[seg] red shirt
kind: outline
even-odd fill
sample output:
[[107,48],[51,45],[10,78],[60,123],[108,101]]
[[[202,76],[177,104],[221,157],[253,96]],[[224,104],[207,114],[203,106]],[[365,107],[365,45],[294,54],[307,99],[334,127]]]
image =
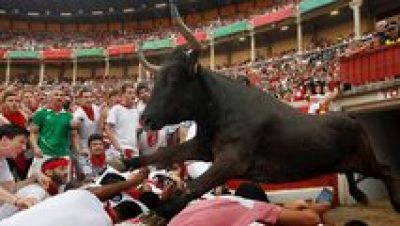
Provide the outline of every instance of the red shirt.
[[257,221],[274,225],[276,224],[281,211],[281,207],[266,203],[241,198],[233,196],[223,196],[208,200],[201,200],[189,205],[171,220],[168,226],[221,226],[225,225],[234,226],[246,226]]

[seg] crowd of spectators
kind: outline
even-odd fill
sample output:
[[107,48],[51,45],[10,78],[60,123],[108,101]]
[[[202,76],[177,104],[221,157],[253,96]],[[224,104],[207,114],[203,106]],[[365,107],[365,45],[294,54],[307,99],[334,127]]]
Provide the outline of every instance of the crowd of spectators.
[[371,49],[378,48],[385,45],[391,45],[400,42],[400,34],[399,23],[395,20],[390,21],[381,21],[376,24],[376,32],[363,35],[360,40],[354,40],[353,36],[337,38],[335,42],[315,37],[311,41],[310,45],[300,54],[295,50],[289,50],[267,60],[262,59],[255,62],[245,61],[236,65],[227,67],[217,66],[217,69],[226,75],[232,78],[244,77],[248,78],[250,83],[286,102],[305,101],[310,101],[313,96],[323,97],[351,88],[349,84],[342,84],[340,80],[340,66],[339,59],[342,57],[347,57],[357,53]]
[[[20,31],[0,31],[0,48],[15,50],[39,50],[63,48],[83,48],[106,47],[112,45],[135,43],[136,41],[155,40],[172,37],[177,33],[174,27],[170,27],[156,26],[156,28],[149,30],[142,30],[138,29],[134,31],[128,31],[122,30],[111,32],[42,32]],[[250,16],[244,13],[240,13],[228,16],[219,16],[215,19],[207,21],[201,21],[190,27],[194,31],[209,32],[214,29],[242,20],[248,19],[253,16],[270,12],[274,12],[283,7],[293,3],[295,1],[289,0],[282,1],[274,1],[274,4],[272,8],[260,8],[255,11]]]
[[[258,58],[256,62],[251,62],[247,60],[234,65],[216,65],[217,70],[234,79],[241,77],[245,77],[249,79],[252,84],[282,100],[289,102],[300,101],[310,101],[311,96],[325,96],[349,88],[346,84],[340,84],[339,59],[363,51],[385,45],[390,45],[399,41],[399,23],[395,20],[378,22],[376,26],[376,32],[363,35],[360,40],[355,41],[353,36],[334,38],[335,42],[331,40],[324,39],[317,36],[313,36],[311,42],[302,53],[298,53],[295,49],[285,51],[266,60],[262,58]],[[117,35],[109,41],[118,41]],[[61,44],[62,42],[53,37],[56,43]],[[107,82],[101,85],[106,85]]]

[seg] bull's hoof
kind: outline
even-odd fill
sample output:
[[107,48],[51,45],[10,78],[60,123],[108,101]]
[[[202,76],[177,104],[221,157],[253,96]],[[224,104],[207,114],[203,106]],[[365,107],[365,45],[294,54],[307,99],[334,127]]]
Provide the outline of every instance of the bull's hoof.
[[395,202],[391,201],[393,202],[391,202],[393,207],[396,212],[400,214],[400,202],[399,201]]
[[355,190],[351,192],[350,193],[355,200],[359,203],[363,205],[368,205],[369,203],[369,201],[367,195],[365,193],[358,189]]
[[391,187],[389,192],[391,203],[393,207],[396,212],[400,213],[400,179],[392,179],[391,182],[390,187]]

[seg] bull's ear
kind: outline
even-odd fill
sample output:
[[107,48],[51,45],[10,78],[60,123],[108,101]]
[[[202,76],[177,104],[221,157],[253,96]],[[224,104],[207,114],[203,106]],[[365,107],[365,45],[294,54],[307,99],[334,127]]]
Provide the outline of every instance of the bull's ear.
[[186,60],[189,70],[189,74],[194,76],[197,74],[198,70],[198,69],[200,65],[198,61],[199,56],[200,54],[200,50],[194,49],[189,49],[186,53]]

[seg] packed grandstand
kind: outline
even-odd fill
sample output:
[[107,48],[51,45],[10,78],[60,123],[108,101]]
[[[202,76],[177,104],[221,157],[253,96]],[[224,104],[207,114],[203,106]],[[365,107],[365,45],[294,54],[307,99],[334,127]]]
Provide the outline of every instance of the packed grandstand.
[[[103,0],[69,1],[35,0],[27,2],[19,0],[0,0],[0,73],[1,87],[0,122],[4,128],[0,128],[0,137],[17,131],[4,125],[14,124],[29,130],[30,143],[16,158],[0,149],[0,225],[31,225],[52,225],[51,218],[68,219],[90,208],[85,217],[78,216],[75,221],[67,220],[63,225],[88,225],[92,216],[96,225],[167,225],[166,218],[151,215],[159,203],[172,197],[173,189],[185,191],[187,182],[199,177],[212,164],[207,162],[184,162],[149,172],[142,168],[138,171],[128,172],[121,159],[152,155],[156,150],[185,142],[196,134],[196,123],[189,121],[167,126],[158,131],[147,131],[139,118],[147,106],[157,74],[147,68],[137,55],[140,49],[153,64],[161,64],[177,46],[190,46],[190,42],[177,26],[170,12],[170,2],[176,3],[185,23],[203,48],[199,60],[200,65],[253,89],[257,89],[307,114],[322,115],[333,110],[360,115],[367,128],[375,131],[374,144],[388,143],[379,154],[392,165],[398,165],[393,149],[398,148],[391,136],[383,138],[378,133],[386,130],[398,135],[398,124],[383,120],[397,120],[400,101],[400,2],[385,0],[220,0],[213,1],[185,0],[170,1],[158,0],[107,1]],[[250,225],[236,222],[249,222],[253,225],[276,225],[345,225],[385,225],[398,225],[400,218],[394,214],[393,219],[378,222],[368,218],[344,217],[328,208],[354,204],[342,176],[334,174],[308,180],[282,184],[248,184],[234,179],[203,196],[202,200],[212,200],[221,195],[242,196],[240,202],[248,212],[236,207],[212,216],[215,220],[201,222],[209,213],[205,212],[196,217],[192,212],[205,210],[200,206],[188,207],[170,221],[169,225]],[[73,211],[59,212],[42,223],[36,215],[61,202],[76,207],[71,202],[81,200],[85,204]],[[107,201],[102,190],[90,187],[111,184],[117,181],[125,181],[120,189],[125,191]],[[363,186],[375,200],[387,200],[387,194],[373,181],[365,181]],[[248,202],[261,188],[267,195],[260,198],[280,205],[258,206],[260,199],[250,208]],[[328,206],[313,205],[314,200],[328,190],[332,196]],[[278,215],[287,210],[300,211],[294,223]],[[77,181],[95,196],[84,193],[66,191],[69,186],[75,190]],[[136,205],[117,208],[126,199],[135,200]],[[240,216],[236,219],[219,219],[225,214]],[[254,216],[260,210],[268,212],[268,216]],[[4,187],[2,183],[11,181],[14,187]],[[246,195],[237,195],[243,184],[245,191]],[[217,204],[210,202],[204,208],[214,208]],[[19,184],[32,186],[24,190]],[[112,175],[107,183],[107,173]]]

